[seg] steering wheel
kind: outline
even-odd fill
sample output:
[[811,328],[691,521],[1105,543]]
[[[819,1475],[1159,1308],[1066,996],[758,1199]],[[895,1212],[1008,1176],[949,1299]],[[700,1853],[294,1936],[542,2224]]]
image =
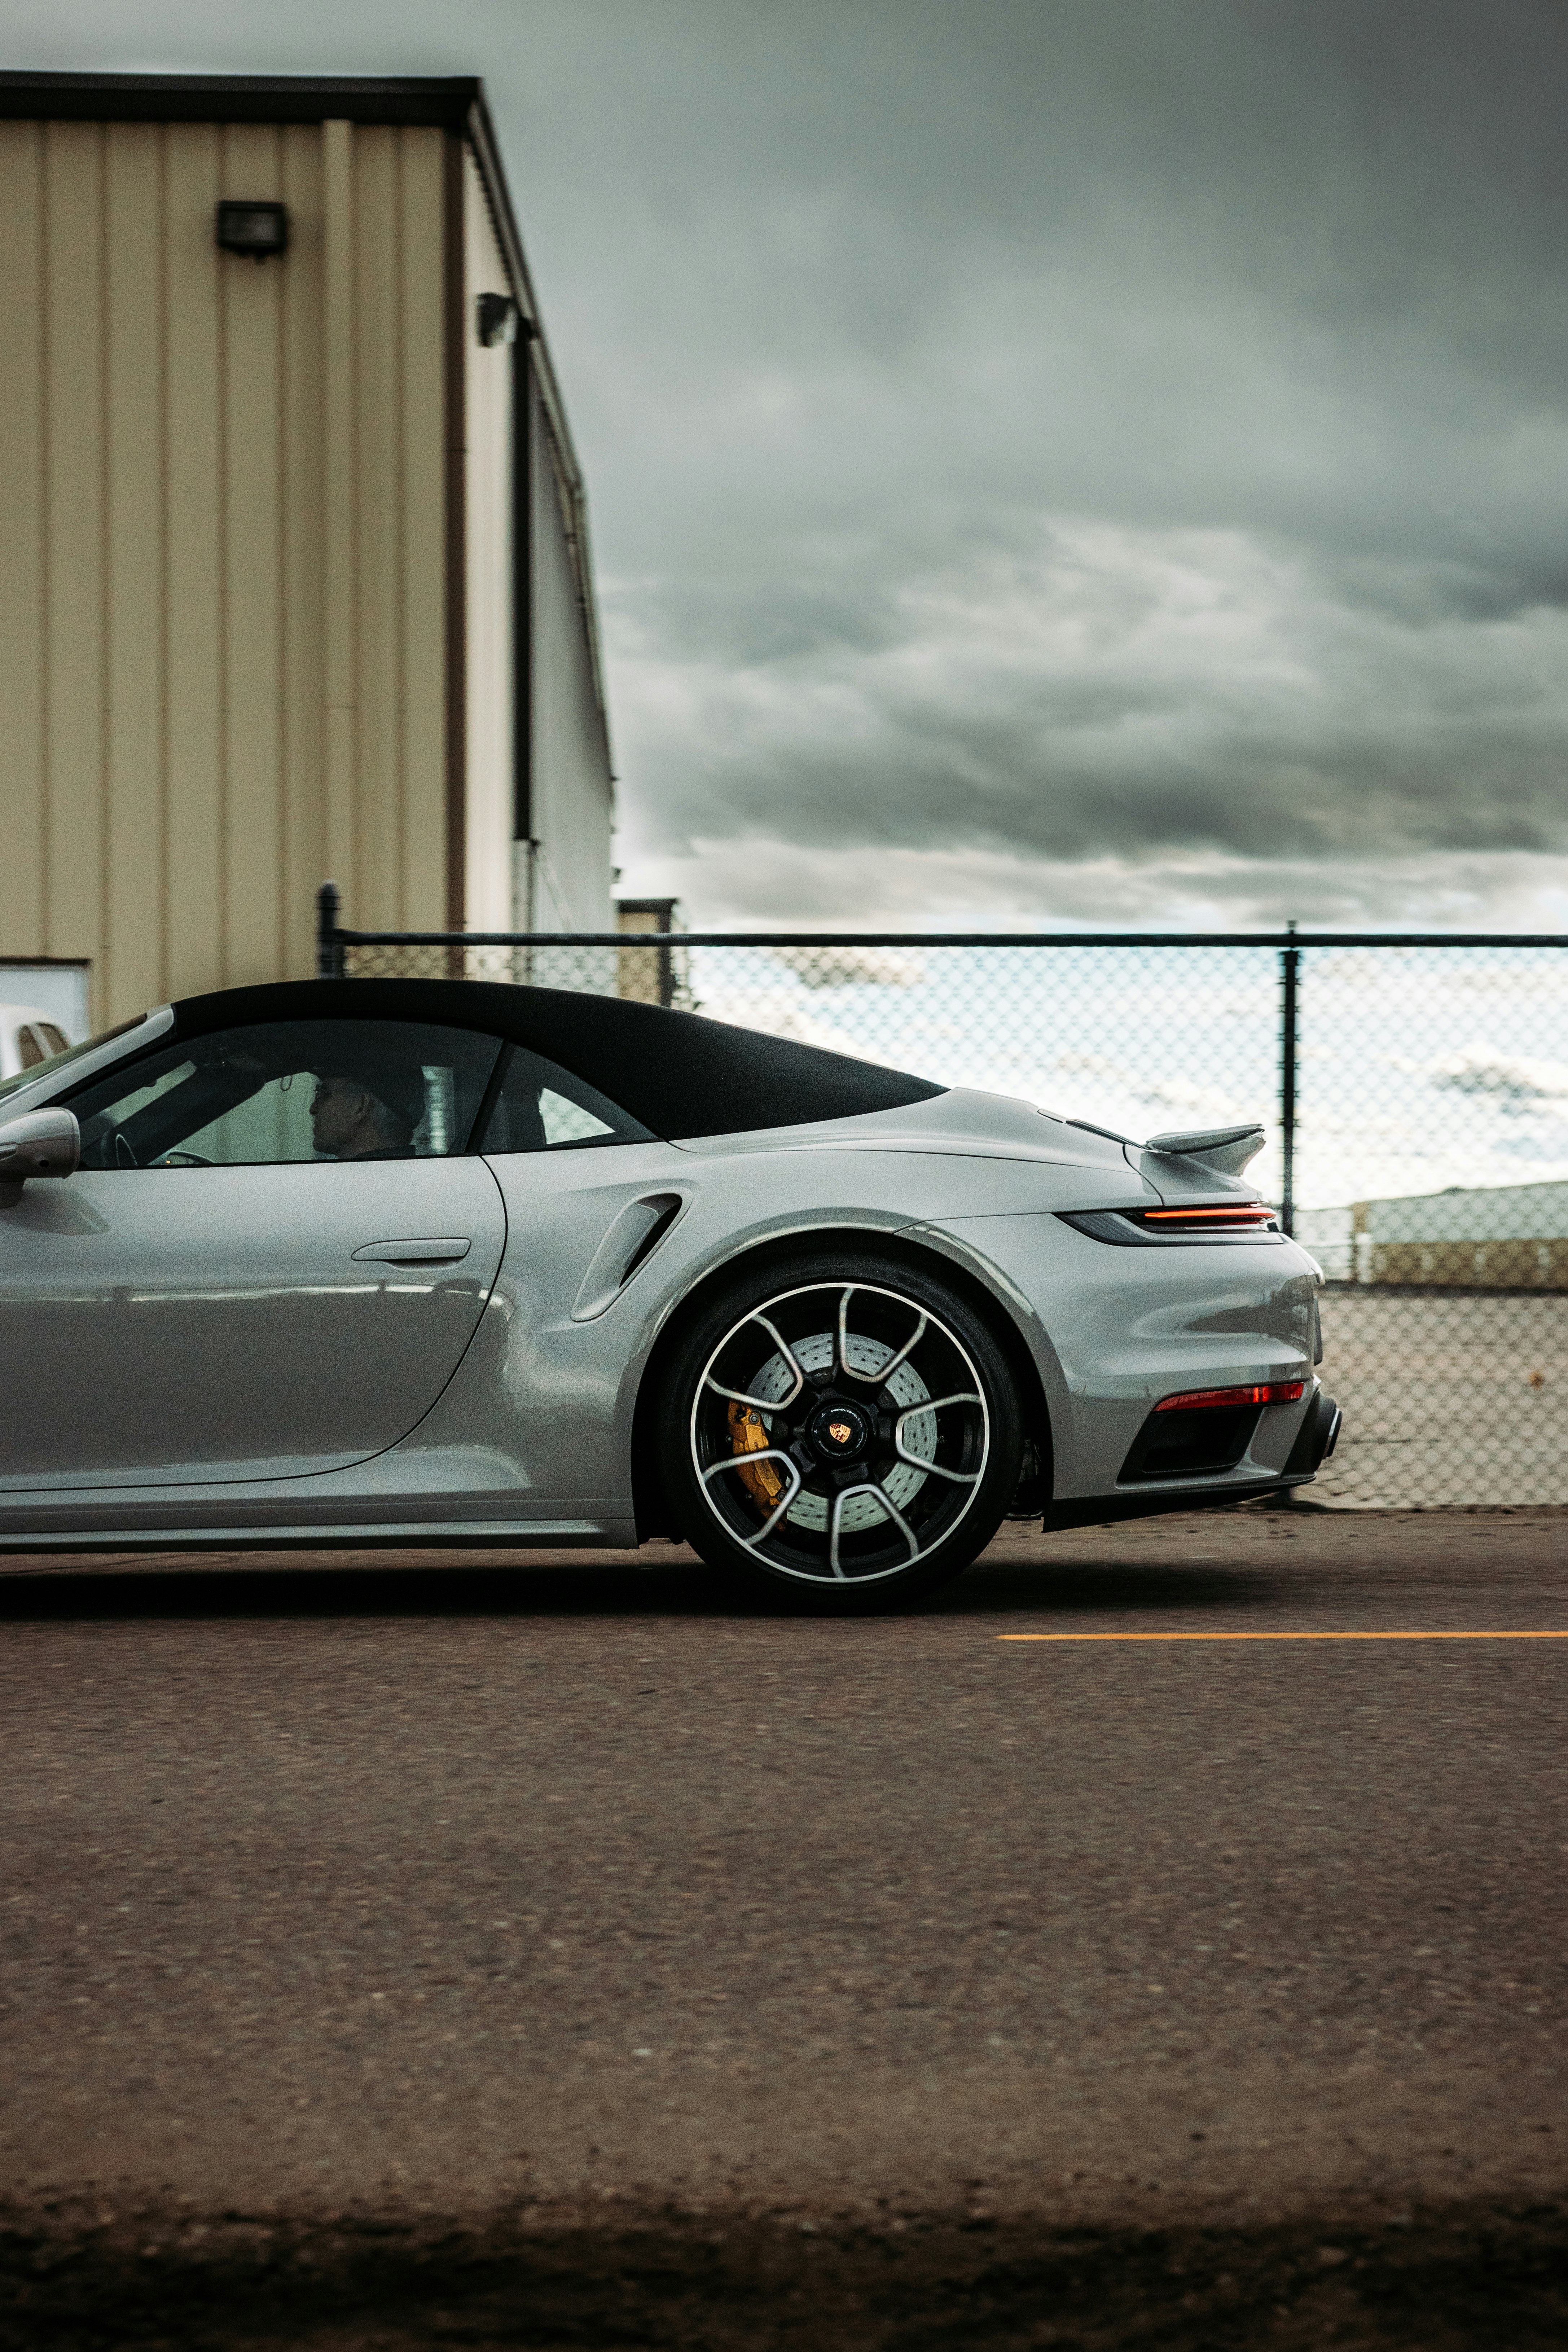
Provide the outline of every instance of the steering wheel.
[[140,1163],[132,1148],[121,1130],[116,1129],[113,1139],[114,1164],[121,1169],[139,1169]]

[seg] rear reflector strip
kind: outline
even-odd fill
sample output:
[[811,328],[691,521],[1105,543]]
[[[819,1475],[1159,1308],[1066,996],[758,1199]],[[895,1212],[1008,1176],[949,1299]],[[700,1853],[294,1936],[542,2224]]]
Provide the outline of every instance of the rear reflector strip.
[[1305,1392],[1305,1380],[1180,1393],[1162,1401],[1153,1408],[1157,1412],[1193,1410],[1251,1407],[1298,1402]]

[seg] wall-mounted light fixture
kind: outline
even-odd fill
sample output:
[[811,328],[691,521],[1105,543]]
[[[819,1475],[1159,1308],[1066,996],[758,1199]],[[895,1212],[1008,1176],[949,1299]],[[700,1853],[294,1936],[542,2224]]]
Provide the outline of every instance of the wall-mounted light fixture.
[[286,251],[289,241],[289,217],[287,205],[274,200],[221,200],[216,206],[215,236],[216,245],[222,249],[259,261]]
[[488,290],[478,296],[478,337],[480,344],[488,348],[514,342],[518,338],[521,316],[519,305],[511,296]]

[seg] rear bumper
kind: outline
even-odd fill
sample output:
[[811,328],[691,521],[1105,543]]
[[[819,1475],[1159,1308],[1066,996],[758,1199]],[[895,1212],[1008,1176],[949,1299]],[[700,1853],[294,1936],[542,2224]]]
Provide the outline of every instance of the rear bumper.
[[1342,1414],[1335,1401],[1319,1389],[1312,1397],[1283,1470],[1270,1478],[1229,1479],[1226,1484],[1166,1485],[1142,1492],[1122,1490],[1098,1497],[1069,1497],[1047,1506],[1042,1520],[1043,1532],[1105,1524],[1175,1512],[1198,1510],[1263,1499],[1311,1483],[1323,1461],[1332,1454],[1342,1423]]

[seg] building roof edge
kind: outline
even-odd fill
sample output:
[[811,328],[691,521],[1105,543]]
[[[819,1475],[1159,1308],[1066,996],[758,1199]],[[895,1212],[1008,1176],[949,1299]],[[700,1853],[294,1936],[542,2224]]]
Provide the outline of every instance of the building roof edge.
[[513,289],[532,333],[538,382],[551,431],[558,451],[572,513],[569,550],[586,634],[595,697],[605,732],[605,754],[613,786],[614,766],[608,727],[608,709],[588,530],[586,492],[531,280],[482,82],[475,81],[465,128],[489,202],[497,236],[513,280]]
[[32,71],[0,71],[0,119],[100,121],[221,121],[267,122],[313,122],[335,118],[367,123],[462,129],[483,88],[473,76],[433,79],[60,73]]

